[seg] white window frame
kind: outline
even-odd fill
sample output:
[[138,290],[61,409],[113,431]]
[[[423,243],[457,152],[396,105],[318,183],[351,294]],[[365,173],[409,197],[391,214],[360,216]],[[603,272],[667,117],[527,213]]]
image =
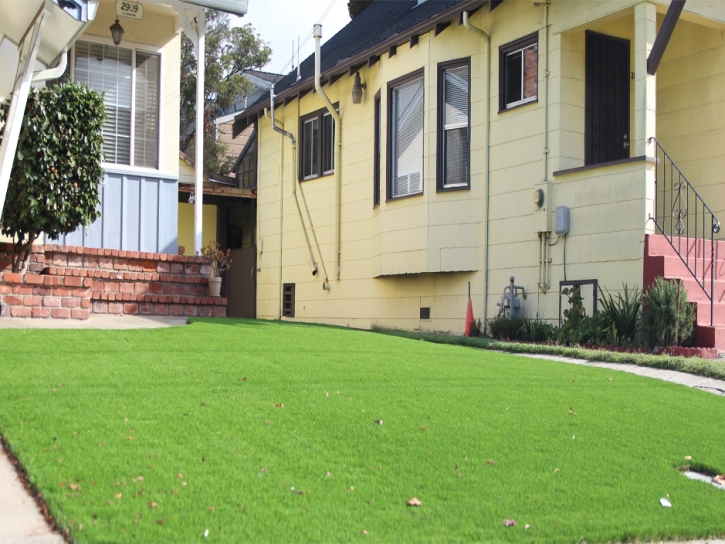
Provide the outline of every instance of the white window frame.
[[[164,101],[165,91],[164,87],[165,79],[164,53],[161,47],[123,40],[120,46],[126,49],[131,49],[132,53],[131,111],[130,150],[130,159],[131,165],[103,162],[102,167],[106,170],[121,173],[158,175],[162,166],[162,150],[164,146],[164,128],[165,114]],[[160,55],[159,86],[159,131],[157,157],[158,168],[154,168],[131,166],[134,164],[135,140],[136,87],[136,54],[137,50],[148,53]],[[112,39],[93,35],[83,34],[78,41],[116,47]],[[75,83],[75,55],[76,49],[74,45],[71,49],[70,64],[70,79]]]

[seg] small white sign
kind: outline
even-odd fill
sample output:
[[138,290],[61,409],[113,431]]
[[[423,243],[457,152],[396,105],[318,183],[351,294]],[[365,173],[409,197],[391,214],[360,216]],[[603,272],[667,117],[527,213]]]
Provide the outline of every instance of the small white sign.
[[143,6],[138,2],[127,0],[117,0],[116,5],[116,12],[117,16],[139,20],[143,18],[144,13]]

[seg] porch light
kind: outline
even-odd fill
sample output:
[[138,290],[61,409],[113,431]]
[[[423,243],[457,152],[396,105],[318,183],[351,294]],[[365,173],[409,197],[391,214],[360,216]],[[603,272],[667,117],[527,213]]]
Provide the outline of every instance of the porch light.
[[124,33],[124,29],[120,24],[118,19],[116,19],[114,24],[110,28],[112,36],[113,41],[116,46],[120,45]]
[[354,84],[352,91],[352,99],[354,104],[360,104],[362,99],[362,89],[366,89],[366,84],[362,83],[358,72],[355,77]]

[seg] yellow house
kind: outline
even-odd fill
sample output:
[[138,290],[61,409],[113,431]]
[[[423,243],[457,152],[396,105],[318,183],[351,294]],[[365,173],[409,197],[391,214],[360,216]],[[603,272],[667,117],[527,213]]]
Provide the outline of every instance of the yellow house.
[[725,340],[717,326],[720,306],[718,244],[701,240],[720,237],[717,217],[725,217],[725,198],[719,175],[725,165],[725,94],[725,4],[717,0],[553,0],[536,3],[517,0],[378,0],[321,47],[317,89],[314,55],[302,63],[300,80],[292,73],[276,85],[274,100],[264,96],[235,120],[235,134],[255,124],[258,138],[257,311],[260,318],[281,318],[367,328],[373,325],[426,330],[463,332],[469,284],[476,318],[492,318],[512,275],[526,293],[521,309],[528,315],[558,320],[563,286],[580,283],[591,312],[596,285],[615,293],[624,284],[642,287],[656,272],[683,279],[698,307],[698,343],[725,348]]

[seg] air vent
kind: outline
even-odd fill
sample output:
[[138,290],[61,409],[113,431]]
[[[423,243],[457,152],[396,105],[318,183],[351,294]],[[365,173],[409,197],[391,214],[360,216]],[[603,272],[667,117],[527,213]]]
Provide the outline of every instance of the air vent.
[[295,284],[284,284],[283,289],[283,317],[295,317]]
[[420,310],[420,320],[430,320],[430,307],[421,307]]

